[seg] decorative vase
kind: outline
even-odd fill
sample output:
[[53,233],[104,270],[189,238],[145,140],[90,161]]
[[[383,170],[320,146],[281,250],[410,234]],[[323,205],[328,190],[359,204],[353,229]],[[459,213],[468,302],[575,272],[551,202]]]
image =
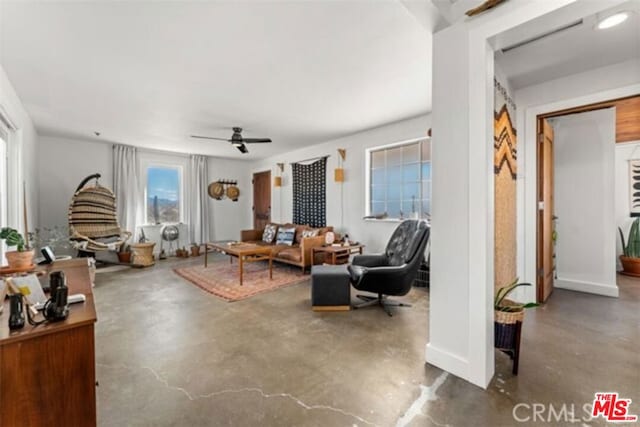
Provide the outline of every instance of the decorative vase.
[[33,265],[34,251],[32,250],[28,250],[26,251],[11,251],[6,253],[5,255],[10,268],[15,269],[20,269],[27,268]]
[[627,275],[636,276],[640,277],[640,258],[627,257],[622,255],[619,257],[623,267],[622,273]]

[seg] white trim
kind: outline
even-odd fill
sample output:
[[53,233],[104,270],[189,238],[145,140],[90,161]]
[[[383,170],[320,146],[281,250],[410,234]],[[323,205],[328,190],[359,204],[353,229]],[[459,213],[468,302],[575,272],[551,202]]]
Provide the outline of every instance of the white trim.
[[537,241],[536,231],[537,227],[537,154],[536,150],[537,142],[537,116],[545,113],[567,109],[634,95],[640,93],[640,84],[634,84],[618,88],[601,91],[586,95],[534,106],[519,106],[525,108],[524,136],[524,148],[519,152],[524,155],[522,161],[518,166],[522,172],[523,179],[518,189],[518,194],[523,190],[524,197],[518,204],[518,215],[519,221],[524,219],[524,244],[517,247],[522,248],[524,260],[524,271],[519,271],[519,277],[525,282],[532,283],[532,286],[520,291],[515,297],[519,300],[535,300],[537,293],[536,269],[537,263],[536,257]]
[[554,281],[554,287],[557,288],[600,295],[617,298],[619,295],[619,290],[617,285],[608,284],[566,279],[560,277]]
[[469,361],[462,357],[435,346],[431,343],[427,343],[425,349],[425,353],[429,359],[428,363],[461,378],[468,378],[469,374]]
[[0,120],[4,126],[9,130],[7,131],[16,131],[17,127],[10,117],[3,105],[0,104]]

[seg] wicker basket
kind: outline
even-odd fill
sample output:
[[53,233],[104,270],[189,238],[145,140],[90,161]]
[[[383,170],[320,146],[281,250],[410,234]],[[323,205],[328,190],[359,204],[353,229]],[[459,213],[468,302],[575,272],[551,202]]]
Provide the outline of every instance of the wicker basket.
[[[521,311],[513,312],[502,311],[494,310],[494,321],[498,323],[507,324],[514,324],[518,321],[522,322],[524,317],[524,309],[519,310]],[[501,303],[501,305],[508,306],[515,306],[520,304],[513,301],[505,299]]]

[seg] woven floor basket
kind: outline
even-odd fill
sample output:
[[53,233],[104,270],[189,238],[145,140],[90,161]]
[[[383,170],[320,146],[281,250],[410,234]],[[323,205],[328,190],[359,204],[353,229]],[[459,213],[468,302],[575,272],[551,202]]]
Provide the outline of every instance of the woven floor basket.
[[[509,324],[514,324],[518,321],[522,322],[524,317],[524,309],[516,312],[509,312],[494,310],[494,321],[498,323]],[[505,306],[515,306],[520,304],[513,301],[505,299],[500,303]]]

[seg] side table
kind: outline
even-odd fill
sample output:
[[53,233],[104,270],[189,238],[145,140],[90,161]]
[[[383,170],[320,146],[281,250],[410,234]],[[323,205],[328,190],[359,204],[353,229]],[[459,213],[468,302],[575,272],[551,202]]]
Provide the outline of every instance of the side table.
[[361,254],[365,245],[358,244],[347,246],[333,246],[331,245],[315,247],[312,248],[312,260],[315,265],[316,254],[321,253],[325,254],[325,264],[338,265],[348,263],[351,255],[356,254]]

